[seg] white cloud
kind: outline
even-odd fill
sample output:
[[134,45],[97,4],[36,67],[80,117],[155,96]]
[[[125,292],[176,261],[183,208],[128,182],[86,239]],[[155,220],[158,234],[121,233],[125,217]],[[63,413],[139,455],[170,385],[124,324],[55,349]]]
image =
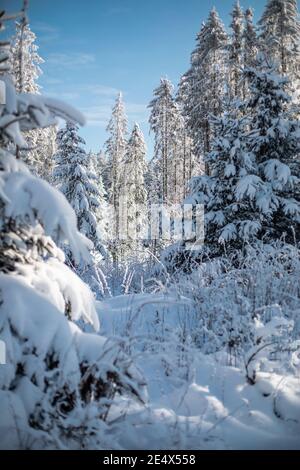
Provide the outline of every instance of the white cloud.
[[54,65],[64,67],[73,67],[87,65],[91,64],[95,62],[95,57],[93,54],[85,53],[52,53],[47,56],[46,62],[51,65]]
[[89,85],[85,87],[86,91],[88,91],[95,95],[109,97],[116,97],[119,92],[119,90],[115,88],[99,84],[95,85]]
[[44,84],[49,85],[59,85],[63,83],[63,80],[57,78],[45,76],[43,76],[42,79]]
[[44,22],[39,21],[32,23],[32,29],[38,36],[38,41],[41,43],[53,41],[59,39],[60,35],[60,34],[59,30],[55,27],[51,25]]
[[39,21],[35,22],[34,22],[32,26],[36,31],[47,33],[57,33],[58,31],[58,29],[50,24]]

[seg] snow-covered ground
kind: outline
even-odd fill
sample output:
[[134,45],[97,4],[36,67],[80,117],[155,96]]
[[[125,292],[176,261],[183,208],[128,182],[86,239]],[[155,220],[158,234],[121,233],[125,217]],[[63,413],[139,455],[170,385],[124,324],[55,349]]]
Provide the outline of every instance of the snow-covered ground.
[[189,300],[166,294],[137,294],[139,295],[120,296],[98,303],[98,311],[101,327],[101,334],[107,336],[116,335],[124,339],[126,349],[142,372],[147,384],[148,400],[145,406],[121,398],[111,411],[110,419],[119,425],[119,442],[122,448],[130,449],[300,449],[300,374],[283,374],[276,362],[257,373],[256,385],[251,385],[247,382],[244,368],[227,366],[225,354],[205,355],[190,344],[185,351],[180,351],[177,333],[178,325],[187,325],[193,310]]

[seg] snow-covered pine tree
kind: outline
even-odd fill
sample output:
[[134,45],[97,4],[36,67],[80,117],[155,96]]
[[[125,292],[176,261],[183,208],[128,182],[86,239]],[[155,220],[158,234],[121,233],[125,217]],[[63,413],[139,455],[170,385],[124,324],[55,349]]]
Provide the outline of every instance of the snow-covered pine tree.
[[[17,93],[27,93],[40,94],[40,87],[37,81],[42,73],[40,66],[45,61],[39,56],[35,33],[31,31],[29,24],[24,25],[22,22],[16,22],[16,33],[11,43],[10,54],[10,67]],[[56,127],[52,126],[48,128],[32,130],[25,133],[25,138],[31,150],[23,153],[22,157],[30,167],[34,173],[38,174],[49,181],[53,168],[53,156],[55,151]]]
[[244,16],[239,0],[236,0],[233,10],[231,14],[232,18],[231,27],[232,31],[231,38],[229,45],[229,80],[230,94],[231,100],[242,99],[242,73],[244,57],[244,46],[243,42],[244,26]]
[[256,29],[254,22],[254,17],[252,8],[248,8],[245,12],[245,24],[243,34],[243,44],[244,52],[243,63],[245,68],[254,66],[256,61],[256,57],[258,52],[258,39]]
[[168,170],[169,176],[169,190],[168,194],[169,200],[173,205],[177,204],[181,204],[185,195],[187,184],[196,170],[197,172],[195,158],[192,149],[192,142],[187,133],[184,119],[179,110],[177,110],[176,128],[174,129],[173,148]]
[[108,159],[106,154],[104,150],[100,150],[99,152],[95,153],[93,158],[95,171],[97,175],[101,176],[101,177],[106,193],[108,192],[109,185],[109,181],[110,169]]
[[182,102],[183,111],[186,118],[186,122],[189,133],[194,142],[194,150],[197,157],[199,159],[210,150],[210,145],[212,137],[209,121],[210,112],[214,115],[220,115],[223,110],[224,95],[226,91],[227,73],[226,62],[228,39],[224,26],[216,10],[214,8],[210,13],[206,23],[202,25],[202,27],[197,37],[196,47],[191,56],[191,66],[189,70],[183,77],[180,82],[179,97]]
[[182,139],[182,157],[183,161],[182,186],[182,192],[180,196],[182,196],[178,202],[182,202],[184,198],[187,194],[188,188],[188,184],[192,177],[202,174],[204,171],[204,167],[203,162],[198,160],[194,153],[193,146],[193,141],[191,137],[190,137],[186,128],[186,124],[184,124]]
[[107,129],[109,137],[105,144],[106,148],[106,153],[108,157],[108,166],[110,170],[109,179],[109,192],[110,200],[116,212],[118,211],[119,197],[119,181],[121,168],[126,148],[127,140],[127,118],[125,113],[125,109],[122,96],[122,93],[119,93],[112,111],[112,115],[109,123]]
[[182,164],[182,185],[180,189],[182,193],[182,196],[178,202],[182,202],[183,198],[187,195],[188,184],[192,177],[204,173],[204,166],[203,159],[196,156],[194,149],[194,141],[189,130],[184,110],[184,103],[187,101],[189,84],[184,75],[180,82],[177,93],[177,102],[179,106],[181,117],[181,128],[179,133],[181,142],[180,148]]
[[36,172],[41,178],[47,181],[51,184],[52,182],[52,178],[55,161],[54,157],[57,149],[56,145],[56,141],[58,129],[58,126],[51,126],[46,128],[39,132],[37,146],[40,150],[39,152],[37,165]]
[[[256,58],[258,53],[259,47],[257,34],[256,29],[253,18],[253,10],[249,7],[245,12],[244,19],[245,17],[245,24],[243,34],[243,69],[256,66]],[[249,89],[245,74],[243,74],[242,78],[243,88],[242,86],[243,94],[243,99],[246,99]]]
[[103,154],[101,153],[98,154],[91,151],[90,151],[88,155],[88,158],[90,166],[90,170],[93,174],[94,175],[95,183],[98,189],[99,195],[99,201],[106,201],[107,199],[107,193],[106,193],[103,181],[103,172],[104,170],[102,157],[103,159]]
[[174,191],[174,179],[175,161],[179,154],[178,150],[181,146],[182,120],[179,108],[173,96],[173,86],[168,79],[162,78],[159,86],[154,91],[154,97],[149,106],[151,111],[149,120],[150,128],[154,134],[155,138],[155,151],[153,165],[158,173],[160,182],[159,197],[160,202],[173,204],[172,195]]
[[260,215],[251,198],[251,194],[246,193],[240,200],[236,195],[236,189],[241,179],[250,180],[256,173],[255,159],[247,150],[246,144],[247,128],[247,118],[225,113],[222,117],[212,119],[211,124],[214,128],[215,137],[212,142],[212,151],[206,156],[210,170],[210,176],[205,175],[192,180],[190,190],[191,195],[187,198],[189,203],[204,205],[205,217],[205,250],[211,256],[224,254],[224,246],[237,249],[242,248],[244,244],[253,242],[261,230]]
[[122,93],[119,93],[114,106],[112,110],[112,114],[107,129],[109,137],[105,144],[107,159],[107,175],[108,185],[107,192],[109,196],[109,200],[113,212],[112,216],[111,227],[110,251],[113,258],[115,268],[118,269],[119,254],[118,252],[120,235],[119,237],[120,200],[120,196],[119,192],[120,188],[120,174],[123,163],[127,142],[127,118],[125,112],[125,107],[123,102]]
[[[102,176],[105,166],[102,165],[105,163],[104,153],[99,153],[97,154],[90,151],[88,155],[88,166],[90,178],[91,181],[97,189],[97,196],[96,194],[97,205],[94,209],[97,225],[98,238],[100,239],[103,246],[99,253],[93,252],[95,262],[93,278],[94,289],[96,293],[100,289],[100,293],[102,297],[112,296],[111,294],[107,279],[104,273],[110,261],[109,245],[113,235],[113,231],[111,225],[111,221],[113,216],[104,185]],[[89,273],[87,273],[86,282],[91,284]]]
[[297,0],[268,0],[267,4],[259,23],[261,32],[260,39],[262,49],[273,62],[278,64],[278,71],[284,75],[288,75],[292,86],[294,80],[299,78],[300,60],[299,38],[300,30],[300,25]]
[[[100,195],[97,186],[95,173],[93,172],[92,163],[84,148],[85,142],[83,138],[78,135],[78,126],[72,122],[68,122],[64,128],[59,131],[57,140],[58,152],[56,156],[56,165],[54,171],[54,179],[59,189],[65,196],[74,210],[77,217],[79,231],[86,237],[93,242],[95,250],[104,255],[104,251],[97,225],[97,219],[96,215],[99,205],[99,199]],[[69,262],[73,263],[72,257]]]
[[143,242],[147,236],[145,229],[147,224],[147,194],[145,186],[146,160],[146,147],[144,137],[139,125],[135,123],[127,145],[120,180],[120,191],[121,201],[126,207],[125,213],[126,217],[121,227],[122,231],[120,235],[122,238],[121,246],[122,255],[134,259],[141,258]]
[[16,22],[16,33],[11,43],[10,58],[10,66],[13,76],[15,86],[17,93],[40,93],[40,87],[37,82],[37,81],[42,73],[40,66],[45,61],[38,55],[38,47],[35,43],[36,39],[35,33],[31,31],[29,24],[24,26],[22,22]]
[[[70,251],[67,246],[62,246],[66,255],[68,265],[86,282],[90,285],[98,298],[103,297],[107,292],[105,279],[100,266],[101,262],[107,254],[102,241],[102,235],[104,238],[108,235],[104,232],[107,227],[108,210],[104,197],[104,193],[100,194],[98,185],[99,181],[97,178],[91,158],[91,153],[88,156],[84,148],[85,142],[78,134],[78,126],[72,123],[67,123],[65,127],[58,132],[57,144],[58,150],[56,157],[56,164],[53,174],[53,180],[55,184],[65,196],[72,207],[77,217],[78,227],[79,231],[93,243],[93,249],[91,249],[91,257],[89,263],[76,263]],[[103,207],[100,206],[102,201]]]
[[236,190],[238,197],[243,197],[244,193],[250,192],[257,207],[263,215],[262,233],[265,239],[278,239],[285,234],[288,241],[292,242],[299,237],[300,207],[299,200],[295,199],[299,187],[300,165],[299,157],[300,147],[299,139],[300,131],[300,122],[293,117],[294,109],[291,105],[292,99],[289,93],[290,88],[288,79],[277,74],[273,66],[267,64],[264,57],[259,57],[258,66],[245,72],[250,85],[251,96],[244,106],[249,116],[249,133],[247,144],[249,151],[255,155],[255,159],[258,170],[257,181],[248,185],[247,180],[241,180]]
[[216,129],[212,152],[207,156],[212,175],[193,179],[189,201],[205,205],[206,246],[212,255],[221,254],[223,250],[241,249],[245,244],[255,243],[258,239],[267,241],[278,240],[282,237],[291,242],[299,235],[300,205],[294,196],[296,186],[300,183],[291,170],[298,166],[297,159],[300,148],[299,141],[300,123],[292,118],[288,105],[291,99],[286,93],[287,79],[279,76],[272,69],[261,63],[260,69],[254,68],[245,71],[250,88],[250,98],[240,106],[244,116],[226,116],[212,120]]
[[103,154],[97,154],[90,151],[88,156],[89,164],[89,168],[91,179],[94,183],[97,188],[98,193],[96,197],[98,203],[96,209],[95,213],[97,221],[97,227],[102,240],[105,246],[104,240],[108,240],[112,237],[111,230],[111,215],[109,211],[108,197],[104,186],[102,174],[103,174],[103,159],[102,161]]
[[160,181],[159,176],[161,170],[159,166],[159,162],[156,161],[155,156],[147,163],[147,167],[145,175],[145,185],[148,197],[149,203],[158,204],[160,201],[159,193],[160,195]]

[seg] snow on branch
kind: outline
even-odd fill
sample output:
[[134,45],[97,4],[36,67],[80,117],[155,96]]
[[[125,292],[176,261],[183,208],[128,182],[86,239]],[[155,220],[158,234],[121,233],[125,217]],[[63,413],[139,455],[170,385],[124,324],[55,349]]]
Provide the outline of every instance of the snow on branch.
[[5,211],[7,217],[23,219],[28,218],[33,222],[36,218],[43,225],[46,235],[50,236],[57,241],[68,241],[77,263],[82,259],[89,260],[89,251],[92,247],[92,243],[77,231],[77,220],[74,212],[63,195],[46,182],[29,174],[25,174],[20,172],[13,172],[7,173],[2,176],[4,183],[2,190],[7,200]]

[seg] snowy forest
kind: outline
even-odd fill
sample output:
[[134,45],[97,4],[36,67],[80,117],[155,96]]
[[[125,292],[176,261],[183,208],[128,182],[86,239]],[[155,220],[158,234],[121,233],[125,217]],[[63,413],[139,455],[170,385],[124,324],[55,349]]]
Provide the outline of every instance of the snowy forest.
[[0,448],[18,450],[95,450],[168,449],[181,450],[300,449],[300,31],[300,19],[296,0],[267,0],[256,22],[252,8],[243,8],[238,1],[226,2],[231,21],[226,27],[216,8],[212,8],[196,37],[189,68],[174,84],[166,77],[158,77],[148,108],[148,128],[155,146],[148,150],[140,123],[128,125],[125,94],[120,90],[107,121],[106,138],[96,153],[80,134],[87,118],[70,104],[44,94],[39,82],[45,60],[39,55],[39,37],[30,26],[30,2],[20,0],[20,11],[0,11]]

